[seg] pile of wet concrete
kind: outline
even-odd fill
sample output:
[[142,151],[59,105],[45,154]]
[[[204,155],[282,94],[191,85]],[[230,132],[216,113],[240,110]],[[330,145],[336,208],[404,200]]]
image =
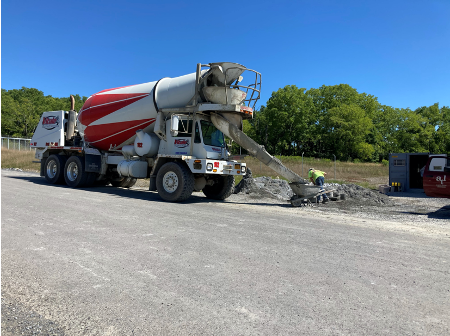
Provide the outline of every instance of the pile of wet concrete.
[[254,178],[253,177],[250,169],[248,169],[246,174],[240,182],[236,185],[234,193],[237,194],[244,194],[251,198],[272,198],[280,200],[289,200],[293,196],[293,192],[289,185],[287,181],[279,179],[274,179],[265,176]]
[[[248,170],[247,175],[236,185],[234,193],[247,196],[250,198],[271,198],[283,201],[287,201],[291,199],[294,194],[287,181],[279,179],[275,179],[265,176],[254,178],[252,175],[250,170]],[[341,184],[343,185],[332,183],[334,184],[325,184],[324,187],[327,190],[335,190],[334,195],[349,201],[370,205],[389,206],[393,204],[389,197],[376,191],[371,190],[355,184]]]

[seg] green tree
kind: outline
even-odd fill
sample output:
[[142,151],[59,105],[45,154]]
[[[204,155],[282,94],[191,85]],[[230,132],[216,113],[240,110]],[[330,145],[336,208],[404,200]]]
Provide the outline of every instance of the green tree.
[[255,128],[255,135],[271,154],[293,155],[298,154],[308,144],[310,137],[311,129],[313,121],[309,113],[313,106],[311,98],[306,95],[304,88],[298,88],[294,85],[290,85],[273,92],[265,107],[262,107],[253,124]]
[[1,121],[2,135],[9,135],[13,136],[17,133],[16,126],[16,118],[19,108],[19,104],[11,96],[6,94],[6,90],[2,89],[1,110]]
[[[311,113],[314,115],[314,128],[312,135],[314,146],[309,152],[308,155],[326,156],[335,155],[342,158],[346,155],[350,155],[347,151],[343,151],[344,148],[335,143],[337,134],[344,139],[344,134],[352,131],[346,129],[346,115],[353,114],[357,117],[361,117],[360,124],[371,120],[376,114],[379,109],[379,104],[376,97],[363,93],[358,93],[357,90],[346,84],[340,84],[332,86],[323,86],[317,89],[311,89],[307,91],[307,95],[311,97],[314,106]],[[371,122],[363,126],[365,139],[357,141],[367,144],[363,146],[361,144],[358,151],[355,146],[350,150],[352,158],[359,158],[365,160],[369,159],[368,152],[373,157],[375,141],[373,124]],[[354,135],[359,139],[360,137],[355,128]],[[338,147],[341,148],[337,153]],[[340,106],[344,108],[339,110]]]
[[364,110],[355,104],[349,105],[343,104],[329,109],[323,120],[323,124],[321,128],[326,132],[323,143],[330,152],[335,154],[338,159],[343,160],[351,158],[356,158],[364,160],[369,160],[372,156],[374,150],[372,145],[367,143],[366,139],[372,128],[372,122]]
[[391,107],[384,105],[379,105],[372,117],[373,128],[369,136],[369,143],[373,144],[374,149],[375,161],[380,161],[389,157],[389,153],[394,153],[400,151],[399,145],[396,138],[396,133],[401,120],[401,109]]
[[[1,107],[2,125],[2,135],[18,137],[31,137],[42,113],[46,111],[69,110],[71,106],[71,101],[69,97],[65,98],[55,98],[51,96],[44,96],[43,92],[33,88],[22,87],[21,89],[6,90],[2,89],[1,94],[2,102]],[[75,94],[75,109],[79,111],[88,97],[81,97]]]
[[400,113],[400,120],[396,134],[397,145],[401,152],[428,152],[430,151],[435,130],[434,126],[428,122],[428,118],[421,114],[409,109],[402,109]]
[[440,107],[440,121],[438,122],[437,129],[435,133],[435,139],[436,147],[433,151],[436,153],[443,153],[450,154],[450,107],[446,106]]

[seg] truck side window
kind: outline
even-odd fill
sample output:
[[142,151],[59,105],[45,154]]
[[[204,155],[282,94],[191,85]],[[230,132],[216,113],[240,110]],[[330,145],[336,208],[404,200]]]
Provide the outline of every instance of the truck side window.
[[199,127],[198,122],[196,122],[195,127],[195,132],[194,143],[201,143],[201,140]]
[[430,161],[429,170],[432,171],[444,171],[444,167],[446,163],[447,160],[444,158],[434,158]]
[[189,120],[189,130],[188,127],[188,120],[184,120],[180,119],[179,122],[178,130],[178,134],[177,137],[189,137],[191,136],[192,128],[192,120]]

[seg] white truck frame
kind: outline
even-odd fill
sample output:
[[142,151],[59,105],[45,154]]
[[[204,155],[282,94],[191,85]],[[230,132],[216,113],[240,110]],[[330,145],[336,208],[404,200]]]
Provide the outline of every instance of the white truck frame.
[[[120,149],[105,151],[92,147],[79,136],[76,123],[77,114],[72,103],[71,111],[58,111],[44,112],[31,141],[31,147],[36,149],[35,157],[41,164],[41,174],[49,183],[56,184],[64,183],[73,188],[88,187],[97,184],[111,184],[117,187],[131,188],[139,178],[150,178],[149,191],[157,191],[164,200],[177,202],[186,200],[195,191],[202,191],[208,198],[222,200],[230,196],[234,189],[234,177],[246,175],[247,165],[231,159],[223,138],[223,133],[217,130],[211,120],[211,115],[219,113],[232,121],[253,117],[253,108],[260,96],[261,76],[258,72],[248,69],[255,74],[255,82],[248,86],[237,85],[238,81],[232,85],[227,83],[227,71],[225,71],[225,79],[223,104],[201,101],[198,88],[203,73],[201,68],[212,66],[198,64],[196,74],[196,96],[192,98],[193,103],[183,108],[170,108],[158,109],[154,130],[150,135],[139,129],[133,145],[124,146]],[[239,87],[252,93],[243,104],[230,104],[228,90],[238,91]],[[205,132],[203,124],[218,132],[219,143],[205,142]],[[145,147],[144,155],[140,154]],[[242,129],[242,124],[237,126]]]

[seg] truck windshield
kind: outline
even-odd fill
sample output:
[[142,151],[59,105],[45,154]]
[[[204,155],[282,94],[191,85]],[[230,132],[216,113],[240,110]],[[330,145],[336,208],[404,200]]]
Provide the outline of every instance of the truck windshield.
[[203,138],[204,144],[206,145],[218,147],[225,147],[225,143],[223,133],[216,128],[212,123],[207,121],[201,120],[201,127]]

